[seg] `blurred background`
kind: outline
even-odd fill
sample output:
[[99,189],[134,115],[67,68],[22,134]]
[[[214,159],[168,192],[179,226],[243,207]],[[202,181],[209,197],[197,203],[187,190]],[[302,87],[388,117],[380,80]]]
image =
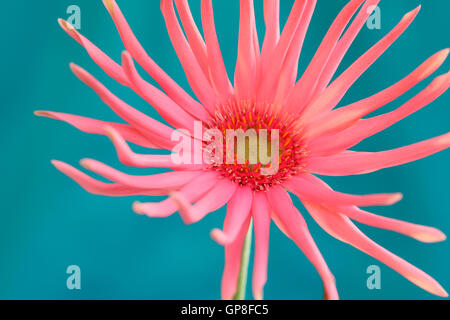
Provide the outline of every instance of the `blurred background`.
[[[16,0],[3,3],[1,62],[3,76],[0,80],[3,107],[1,120],[2,173],[0,217],[0,299],[219,299],[224,249],[210,239],[209,230],[222,226],[224,210],[213,213],[198,224],[185,226],[177,214],[167,219],[152,219],[134,214],[130,207],[134,200],[152,200],[137,197],[112,198],[90,195],[52,166],[49,160],[58,159],[79,167],[78,161],[85,157],[94,158],[131,173],[152,173],[158,170],[132,170],[119,165],[112,145],[107,138],[82,133],[64,123],[33,116],[33,110],[52,110],[114,121],[118,120],[110,109],[100,101],[93,91],[77,80],[68,67],[69,62],[75,62],[88,70],[125,101],[157,118],[155,111],[130,90],[112,81],[92,62],[84,50],[58,27],[56,18],[69,18],[68,7],[76,4],[81,10],[81,32],[118,62],[123,47],[112,21],[100,0],[58,0],[34,1]],[[392,207],[370,208],[374,213],[436,227],[450,235],[450,154],[447,150],[435,156],[406,165],[363,176],[326,179],[336,190],[353,193],[404,192],[404,200]],[[364,98],[398,81],[435,52],[449,46],[449,2],[441,0],[426,0],[416,20],[407,31],[364,75],[347,94],[342,105]],[[374,259],[331,237],[321,230],[296,200],[305,217],[314,237],[336,279],[341,299],[431,299],[435,298]],[[317,273],[298,248],[272,224],[270,244],[269,275],[265,293],[265,299],[322,299],[322,284]],[[170,42],[157,1],[119,1],[118,3],[141,42],[155,61],[187,90],[191,92]],[[429,106],[358,146],[356,150],[379,151],[420,141],[450,131],[450,97],[448,93]],[[435,277],[446,289],[450,290],[450,242],[424,244],[397,234],[361,226],[362,230],[379,243]],[[381,1],[381,29],[363,28],[341,66],[340,73],[391,29],[405,13],[420,5],[418,0]],[[214,1],[217,30],[229,74],[233,74],[236,59],[239,10],[238,1],[219,1]],[[301,71],[305,68],[334,18],[347,0],[329,1],[319,0],[301,57]],[[70,264],[81,267],[81,290],[68,290],[66,269]],[[366,268],[377,264],[381,269],[381,290],[368,290]],[[430,78],[381,111],[386,112],[399,106],[426,86]],[[261,0],[256,1],[260,39],[264,33]],[[293,0],[282,0],[282,22],[286,20]],[[200,0],[189,0],[196,19],[200,16]],[[449,71],[447,61],[436,75]]]

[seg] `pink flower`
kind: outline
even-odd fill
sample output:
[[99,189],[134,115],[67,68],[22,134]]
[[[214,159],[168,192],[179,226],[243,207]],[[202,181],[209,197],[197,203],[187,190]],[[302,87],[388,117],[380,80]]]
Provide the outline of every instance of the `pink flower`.
[[[87,159],[80,161],[83,167],[108,179],[111,183],[101,182],[62,162],[52,161],[55,166],[91,193],[112,196],[144,195],[153,196],[169,195],[167,199],[158,203],[134,203],[133,211],[153,217],[167,217],[178,211],[186,223],[193,223],[227,204],[227,211],[223,230],[214,229],[211,234],[216,241],[225,246],[225,266],[222,282],[222,297],[229,300],[236,292],[244,239],[252,220],[255,228],[255,246],[253,280],[254,297],[261,300],[267,277],[269,230],[271,220],[296,243],[315,267],[322,279],[326,298],[338,299],[335,280],[314,241],[302,216],[293,204],[288,191],[298,196],[312,216],[328,233],[381,261],[421,288],[439,296],[447,296],[446,292],[432,277],[378,245],[362,233],[350,220],[404,234],[423,242],[439,242],[447,237],[437,229],[383,217],[364,211],[360,207],[394,204],[402,198],[401,194],[352,195],[334,191],[315,175],[341,176],[363,174],[421,159],[448,148],[450,144],[450,133],[405,147],[381,152],[357,152],[348,150],[365,139],[389,127],[432,102],[448,89],[450,82],[449,72],[436,77],[431,84],[399,108],[389,113],[362,119],[367,115],[396,99],[436,71],[443,64],[449,52],[448,48],[436,53],[403,79],[386,89],[363,100],[335,109],[351,86],[389,47],[407,28],[418,14],[420,7],[406,14],[395,27],[338,77],[331,82],[342,59],[379,0],[352,0],[339,13],[300,80],[296,82],[298,62],[303,43],[317,0],[297,0],[280,35],[279,0],[264,0],[265,35],[261,50],[256,31],[253,0],[241,0],[238,54],[233,86],[227,75],[216,34],[211,0],[201,0],[201,19],[204,32],[203,37],[194,22],[187,0],[174,0],[183,27],[179,23],[172,0],[161,0],[161,7],[172,43],[198,101],[191,97],[166,74],[149,56],[137,40],[114,0],[103,0],[126,47],[120,66],[65,21],[59,20],[61,27],[84,48],[99,67],[112,78],[133,90],[156,109],[168,124],[163,124],[136,110],[118,98],[86,71],[72,64],[71,69],[79,79],[92,88],[115,113],[125,120],[126,124],[108,122],[56,112],[40,111],[35,114],[65,121],[84,132],[106,135],[112,140],[120,159],[125,165],[137,167],[165,167],[174,171],[148,176],[131,176],[94,160]],[[154,149],[173,149],[177,143],[171,139],[175,127],[194,133],[194,120],[202,121],[206,129],[258,129],[279,130],[279,169],[269,176],[260,173],[264,165],[246,163],[175,164],[170,155],[145,155],[133,153],[127,142]],[[141,78],[134,65],[134,60],[160,85],[161,91]],[[189,137],[194,144],[200,142],[194,137]]]

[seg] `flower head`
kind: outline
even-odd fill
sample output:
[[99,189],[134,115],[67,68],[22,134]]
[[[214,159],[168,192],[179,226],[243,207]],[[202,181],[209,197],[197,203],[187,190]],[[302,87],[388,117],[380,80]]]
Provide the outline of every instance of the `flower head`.
[[[450,73],[438,76],[423,90],[396,110],[377,116],[363,118],[401,96],[437,70],[443,63],[449,53],[448,49],[437,52],[403,79],[378,93],[349,105],[336,108],[353,83],[374,63],[407,28],[418,14],[420,7],[406,14],[394,28],[332,82],[338,66],[379,0],[351,0],[337,16],[305,71],[297,82],[298,62],[304,40],[317,0],[296,0],[284,28],[280,33],[279,0],[264,0],[265,36],[261,47],[257,36],[253,0],[241,0],[238,54],[233,84],[227,74],[215,29],[212,0],[201,0],[202,36],[194,20],[186,0],[163,0],[161,6],[169,36],[196,98],[191,97],[154,62],[139,43],[114,0],[103,0],[117,28],[127,51],[123,52],[121,65],[115,62],[64,20],[59,20],[61,27],[82,46],[103,71],[122,85],[129,87],[156,109],[167,124],[158,121],[133,108],[117,97],[85,70],[72,64],[71,68],[77,77],[95,91],[99,96],[125,123],[114,123],[51,111],[38,111],[38,115],[65,121],[84,132],[106,135],[111,139],[123,164],[140,168],[163,167],[173,171],[147,176],[131,176],[92,159],[81,160],[83,167],[108,179],[111,183],[100,182],[64,162],[54,161],[55,166],[91,193],[112,196],[142,195],[153,196],[167,195],[168,199],[157,203],[134,203],[134,212],[152,217],[167,217],[178,211],[186,223],[193,223],[227,204],[227,210],[223,230],[215,229],[211,232],[213,239],[225,246],[225,266],[222,282],[222,298],[231,299],[236,292],[244,239],[253,220],[255,234],[255,247],[253,279],[253,296],[261,300],[267,277],[269,227],[272,219],[282,231],[297,244],[316,268],[323,282],[326,299],[338,299],[335,280],[314,241],[302,216],[294,205],[288,191],[297,196],[320,226],[331,235],[378,259],[418,286],[436,295],[447,296],[445,290],[430,276],[378,245],[362,233],[350,220],[404,234],[423,242],[444,241],[445,235],[436,229],[383,217],[364,211],[359,207],[391,205],[403,198],[401,194],[352,195],[335,191],[315,175],[341,176],[363,174],[414,161],[450,147],[450,133],[405,147],[381,152],[357,152],[349,150],[363,140],[389,127],[432,102],[446,91],[450,84]],[[190,147],[173,153],[191,161],[174,161],[173,155],[144,155],[133,152],[128,143],[155,149],[174,150],[180,146],[173,138],[177,133]],[[141,78],[135,66],[134,60],[160,85],[161,90]],[[239,132],[244,134],[244,148],[239,148]],[[207,132],[218,134],[214,139],[205,139]],[[195,126],[199,121],[203,126],[199,129]],[[229,132],[236,134],[229,139]]]

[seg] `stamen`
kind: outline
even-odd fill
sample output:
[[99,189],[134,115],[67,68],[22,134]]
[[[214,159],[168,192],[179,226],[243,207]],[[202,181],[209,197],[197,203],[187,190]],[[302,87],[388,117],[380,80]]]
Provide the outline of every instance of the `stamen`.
[[[302,137],[302,131],[295,126],[296,122],[294,118],[287,114],[272,110],[282,110],[270,104],[261,102],[254,102],[246,100],[240,101],[232,100],[224,105],[217,106],[215,117],[207,125],[207,129],[217,129],[224,134],[223,145],[224,154],[222,163],[213,163],[208,169],[220,172],[222,176],[227,178],[241,186],[249,186],[255,191],[266,191],[271,187],[279,184],[304,171],[306,163],[307,150],[306,145]],[[228,159],[234,159],[234,163],[227,163],[226,150],[228,150],[226,145],[227,141],[225,137],[226,131],[241,129],[245,132],[251,129],[255,130],[257,134],[257,150],[250,150],[250,143],[245,136],[245,161],[238,162],[237,149],[235,144],[234,154],[229,155]],[[271,159],[271,163],[265,164],[261,163],[260,130],[266,130],[267,134],[268,145],[266,145],[267,157]],[[271,155],[272,149],[271,143],[277,143],[273,138],[274,130],[278,130],[278,155]],[[250,163],[250,156],[251,152],[259,154],[257,163]],[[268,174],[266,169],[276,169]],[[278,158],[278,164],[273,160]],[[279,167],[274,168],[275,164]]]

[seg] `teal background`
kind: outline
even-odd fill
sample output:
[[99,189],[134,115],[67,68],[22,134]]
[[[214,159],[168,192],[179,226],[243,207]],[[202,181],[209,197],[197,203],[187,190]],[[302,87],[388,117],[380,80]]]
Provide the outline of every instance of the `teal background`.
[[[118,62],[123,46],[111,20],[101,1],[84,0],[34,1],[17,0],[2,2],[2,76],[0,80],[2,108],[1,126],[2,166],[0,218],[0,299],[219,299],[224,250],[210,239],[209,230],[222,225],[224,210],[211,214],[197,225],[185,226],[178,215],[161,220],[134,215],[130,207],[135,198],[108,198],[88,194],[50,165],[51,158],[77,165],[79,158],[91,157],[121,168],[108,138],[84,134],[63,123],[33,116],[33,110],[44,109],[78,114],[109,120],[118,120],[91,90],[71,75],[68,64],[73,61],[89,70],[125,101],[156,117],[156,113],[128,89],[115,83],[99,70],[81,47],[61,30],[56,21],[57,17],[67,18],[66,8],[73,3],[81,7],[81,32]],[[450,234],[450,152],[446,151],[432,157],[410,164],[363,176],[325,179],[337,189],[344,192],[365,193],[402,191],[405,199],[393,207],[375,208],[374,213],[437,227]],[[414,24],[364,75],[349,92],[342,103],[352,102],[374,93],[399,80],[435,52],[449,46],[449,20],[450,2],[442,0],[426,0]],[[332,238],[320,229],[302,208],[312,233],[337,280],[338,288],[342,299],[431,299],[435,298],[372,258]],[[296,246],[272,225],[270,245],[269,278],[265,291],[266,299],[321,299],[322,286],[317,273]],[[168,38],[158,1],[118,0],[119,4],[136,34],[150,54],[174,79],[187,89],[187,82]],[[360,145],[357,149],[377,151],[405,145],[448,132],[450,125],[450,95],[446,94],[428,107]],[[369,236],[436,278],[446,289],[450,289],[450,242],[423,244],[403,236],[362,226]],[[382,30],[363,29],[345,59],[341,71],[390,30],[404,14],[419,4],[416,0],[381,1]],[[236,54],[238,23],[238,1],[216,1],[215,6],[217,28],[229,73],[233,71]],[[346,1],[319,1],[301,58],[301,68],[304,69],[332,21]],[[73,264],[80,265],[82,274],[82,290],[69,291],[66,287],[66,267]],[[366,267],[379,264],[382,274],[382,289],[371,291],[366,288]],[[430,82],[425,81],[382,111],[394,109]],[[282,15],[284,22],[293,1],[282,0]],[[260,35],[263,36],[261,2],[256,0]],[[191,0],[194,14],[199,18],[199,0]],[[156,170],[125,170],[131,173],[148,173]],[[437,73],[445,73],[449,66],[448,61]]]

